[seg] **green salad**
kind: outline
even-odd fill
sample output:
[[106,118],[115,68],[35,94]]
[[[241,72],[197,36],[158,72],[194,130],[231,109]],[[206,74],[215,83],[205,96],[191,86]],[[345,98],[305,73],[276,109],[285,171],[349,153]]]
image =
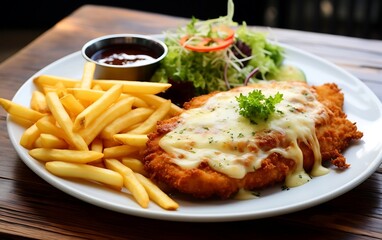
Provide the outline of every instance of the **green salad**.
[[262,32],[256,32],[248,28],[245,22],[240,25],[233,21],[234,7],[232,0],[229,0],[227,15],[218,18],[206,20],[201,20],[194,18],[185,26],[181,27],[175,31],[170,31],[165,33],[165,42],[168,47],[168,54],[162,61],[159,67],[154,74],[151,81],[158,82],[168,82],[173,85],[168,93],[172,99],[178,97],[178,102],[188,101],[192,97],[218,90],[228,90],[233,87],[245,85],[249,83],[267,79],[267,76],[271,76],[276,79],[280,71],[284,58],[284,50],[281,46],[274,44],[267,40],[266,34]]

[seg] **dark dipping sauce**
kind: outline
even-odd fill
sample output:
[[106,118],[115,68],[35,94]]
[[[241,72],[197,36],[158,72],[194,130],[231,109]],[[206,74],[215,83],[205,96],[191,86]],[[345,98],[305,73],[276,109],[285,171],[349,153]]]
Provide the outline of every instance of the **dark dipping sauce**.
[[104,49],[99,50],[90,57],[97,62],[112,65],[127,65],[142,64],[143,61],[150,62],[154,60],[161,55],[151,49],[147,47],[141,45],[135,44],[120,44],[118,45],[114,45],[110,47],[102,48]]

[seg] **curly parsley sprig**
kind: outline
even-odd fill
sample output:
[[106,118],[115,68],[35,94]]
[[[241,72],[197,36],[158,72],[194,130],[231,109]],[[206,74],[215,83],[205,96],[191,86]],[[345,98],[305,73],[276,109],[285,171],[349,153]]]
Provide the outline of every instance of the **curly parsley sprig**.
[[236,98],[239,104],[239,113],[243,116],[249,119],[252,123],[256,124],[260,121],[267,121],[270,115],[275,112],[275,105],[279,103],[283,100],[283,95],[278,92],[273,96],[265,97],[261,90],[256,89],[250,93],[246,96],[241,93]]

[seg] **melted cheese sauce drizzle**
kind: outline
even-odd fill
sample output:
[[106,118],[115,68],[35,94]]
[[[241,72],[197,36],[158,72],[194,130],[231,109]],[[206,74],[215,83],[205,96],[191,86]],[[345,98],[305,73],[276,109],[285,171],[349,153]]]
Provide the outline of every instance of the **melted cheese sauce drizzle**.
[[[259,88],[266,97],[273,96],[278,92],[283,94],[283,101],[276,105],[276,112],[267,121],[256,124],[251,123],[248,119],[240,115],[236,98],[241,92],[244,96],[255,89],[251,87],[242,87],[234,91],[222,92],[210,97],[203,106],[185,111],[180,116],[180,123],[176,128],[165,135],[159,142],[160,147],[172,155],[174,163],[185,169],[197,168],[201,162],[207,162],[211,168],[232,178],[241,179],[249,172],[256,171],[261,165],[262,160],[273,153],[278,153],[286,158],[293,159],[296,163],[296,168],[287,177],[285,183],[287,187],[299,186],[309,181],[311,177],[303,170],[303,154],[297,142],[301,141],[311,148],[314,154],[315,162],[310,175],[319,176],[327,173],[328,169],[322,167],[321,162],[320,146],[315,133],[315,121],[324,119],[328,117],[327,113],[324,107],[305,84],[294,84],[288,83],[264,84]],[[263,132],[277,133],[287,140],[289,146],[279,146],[263,151],[256,140],[256,134]]]

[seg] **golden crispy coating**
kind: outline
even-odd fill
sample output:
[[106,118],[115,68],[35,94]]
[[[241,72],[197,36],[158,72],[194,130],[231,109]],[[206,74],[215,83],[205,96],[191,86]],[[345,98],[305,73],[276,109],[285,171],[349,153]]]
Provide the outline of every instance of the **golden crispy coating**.
[[[215,197],[226,199],[231,197],[242,188],[249,190],[261,189],[285,181],[287,175],[294,169],[296,164],[294,160],[285,158],[280,153],[272,153],[261,162],[261,167],[252,172],[247,173],[243,179],[235,179],[214,170],[205,161],[196,168],[190,169],[184,169],[175,164],[171,160],[171,154],[164,151],[159,145],[159,140],[179,124],[179,117],[177,116],[170,119],[158,122],[156,131],[149,135],[149,139],[144,158],[145,169],[150,175],[153,180],[163,182],[169,186],[183,193],[189,194],[197,198],[206,198]],[[349,167],[344,157],[341,153],[344,149],[350,145],[352,141],[362,138],[362,132],[358,131],[356,125],[348,120],[346,115],[342,110],[344,97],[340,90],[336,84],[326,84],[319,86],[311,87],[312,91],[317,93],[317,100],[327,107],[330,117],[324,121],[316,122],[316,134],[319,142],[323,162],[330,161],[336,166],[340,168],[345,168]],[[265,150],[278,146],[288,145],[290,143],[284,142],[283,134],[265,132],[254,135],[256,145]],[[299,146],[302,151],[304,159],[304,169],[308,172],[312,169],[314,162],[314,156],[312,148],[300,140]],[[197,108],[202,105],[212,96],[217,93],[210,94],[196,97],[184,105],[185,109]]]

